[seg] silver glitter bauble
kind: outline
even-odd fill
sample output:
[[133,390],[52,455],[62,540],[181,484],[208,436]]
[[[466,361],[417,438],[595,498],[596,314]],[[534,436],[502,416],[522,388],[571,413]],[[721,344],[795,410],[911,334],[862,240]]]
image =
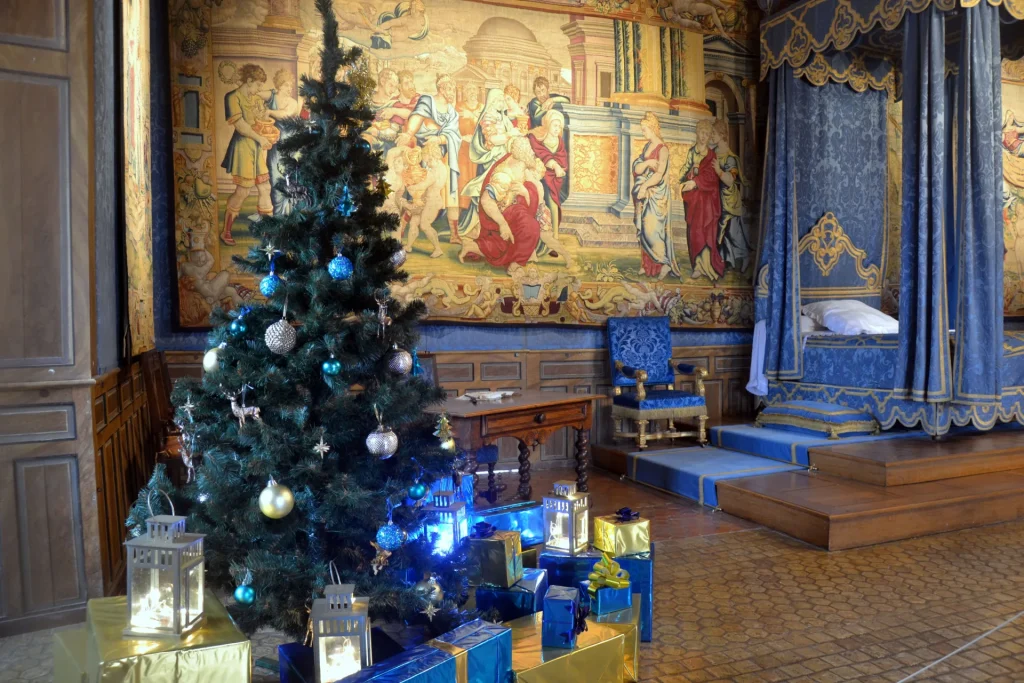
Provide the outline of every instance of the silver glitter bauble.
[[366,441],[367,448],[371,454],[382,459],[387,459],[394,455],[398,447],[398,440],[397,436],[393,431],[380,425],[377,429],[367,436]]
[[423,599],[434,605],[440,605],[444,598],[444,594],[443,590],[435,578],[432,576],[419,581],[414,586],[414,592]]
[[296,331],[284,318],[268,327],[265,334],[265,342],[268,348],[274,353],[282,355],[288,353],[295,347],[296,341]]
[[396,344],[389,354],[387,360],[388,369],[393,373],[400,375],[408,374],[411,370],[413,365],[413,360],[411,355],[408,351],[398,348]]
[[404,248],[400,248],[400,249],[393,253],[390,259],[391,264],[396,268],[400,268],[401,266],[405,264],[407,257],[407,253]]

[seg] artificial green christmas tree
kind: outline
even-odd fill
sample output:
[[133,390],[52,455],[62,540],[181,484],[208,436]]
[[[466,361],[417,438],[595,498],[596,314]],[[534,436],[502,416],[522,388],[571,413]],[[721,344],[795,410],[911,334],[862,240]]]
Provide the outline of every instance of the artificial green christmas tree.
[[[416,322],[426,314],[422,302],[403,305],[389,296],[388,284],[404,280],[402,244],[392,237],[399,218],[379,210],[388,188],[379,181],[386,167],[360,136],[373,119],[365,101],[372,84],[356,51],[341,50],[331,0],[316,0],[325,31],[320,79],[303,78],[300,92],[310,116],[282,121],[283,134],[278,146],[287,179],[276,187],[293,201],[291,214],[261,217],[250,228],[262,245],[237,262],[240,269],[260,274],[265,303],[229,313],[215,312],[203,379],[179,381],[172,395],[187,454],[191,459],[190,482],[171,496],[189,512],[188,530],[206,535],[207,583],[237,598],[231,613],[246,633],[267,625],[299,638],[305,634],[312,600],[322,595],[332,560],[343,583],[354,583],[357,595],[369,597],[370,617],[387,620],[430,618],[434,631],[444,631],[463,618],[458,606],[466,599],[465,546],[458,544],[449,556],[435,555],[424,526],[423,486],[456,473],[455,452],[435,436],[436,420],[423,411],[444,398],[439,390],[417,377],[409,354],[417,344]],[[161,468],[134,507],[128,524],[138,530],[148,513],[145,501],[150,488],[172,488]]]

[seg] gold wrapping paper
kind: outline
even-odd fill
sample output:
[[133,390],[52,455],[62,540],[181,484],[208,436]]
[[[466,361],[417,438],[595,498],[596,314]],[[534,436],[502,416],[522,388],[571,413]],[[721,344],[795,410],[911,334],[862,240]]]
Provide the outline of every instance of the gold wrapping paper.
[[636,554],[650,551],[650,521],[642,518],[626,522],[620,522],[617,515],[597,516],[594,520],[594,548],[608,553],[615,557]]
[[545,648],[541,646],[542,611],[503,624],[512,629],[512,667],[519,683],[566,683],[570,682],[603,683],[622,683],[624,679],[625,636],[622,632],[604,624],[588,622],[588,630],[578,635],[576,647],[571,650],[559,648]]
[[435,639],[427,642],[427,644],[435,648],[449,653],[455,658],[456,670],[456,678],[455,683],[468,683],[469,679],[468,674],[468,651],[460,646]]
[[520,532],[516,531],[495,531],[492,536],[485,538],[470,537],[470,550],[473,556],[480,564],[479,574],[475,577],[477,583],[494,585],[508,589],[523,577],[523,563]]
[[628,683],[635,683],[640,681],[640,634],[641,594],[635,592],[632,597],[632,604],[630,608],[621,610],[603,615],[589,615],[588,621],[605,626],[623,634],[624,638],[624,680]]
[[54,681],[61,683],[88,683],[88,676],[86,671],[87,661],[87,651],[88,635],[85,627],[71,629],[54,632],[53,639]]
[[88,647],[87,668],[91,683],[249,683],[251,676],[251,644],[235,625],[225,609],[212,592],[205,593],[205,621],[202,627],[183,639],[172,638],[148,640],[126,638],[121,634],[127,625],[127,605],[125,596],[89,600],[87,611]]

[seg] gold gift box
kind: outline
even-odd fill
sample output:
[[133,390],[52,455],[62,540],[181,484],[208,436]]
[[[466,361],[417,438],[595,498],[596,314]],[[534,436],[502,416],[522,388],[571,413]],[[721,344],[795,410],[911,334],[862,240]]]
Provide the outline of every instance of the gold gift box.
[[59,683],[88,683],[87,664],[87,652],[88,636],[85,626],[72,629],[57,631],[53,633],[53,650],[54,672],[53,680]]
[[523,557],[520,531],[495,531],[492,536],[485,538],[475,538],[471,536],[469,541],[471,554],[480,564],[479,574],[475,578],[477,584],[489,584],[508,589],[523,577]]
[[594,548],[608,553],[615,557],[636,554],[650,551],[650,521],[644,518],[622,522],[617,515],[598,516],[594,520]]
[[237,628],[224,607],[212,592],[206,591],[204,600],[205,622],[201,627],[182,639],[143,640],[122,637],[127,624],[126,596],[89,600],[87,610],[88,647],[87,652],[87,669],[91,683],[249,683],[251,676],[251,643]]
[[541,647],[541,637],[543,612],[537,613],[504,623],[512,630],[512,667],[518,683],[565,683],[569,682],[604,683],[620,683],[624,682],[625,636],[621,630],[609,625],[588,621],[588,630],[578,635],[576,648],[570,649]]
[[629,683],[635,683],[640,681],[640,647],[640,630],[639,626],[641,610],[641,594],[636,593],[632,594],[632,607],[602,615],[589,615],[588,621],[605,626],[623,634],[624,640],[623,680]]

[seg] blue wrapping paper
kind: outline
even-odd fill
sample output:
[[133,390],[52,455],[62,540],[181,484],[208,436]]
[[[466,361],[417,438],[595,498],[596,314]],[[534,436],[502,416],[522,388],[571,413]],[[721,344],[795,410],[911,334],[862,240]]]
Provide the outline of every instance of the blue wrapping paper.
[[569,649],[575,647],[577,635],[574,629],[576,622],[576,614],[580,607],[579,589],[560,586],[549,586],[543,600],[542,635],[542,646]]
[[315,683],[314,661],[312,648],[299,643],[289,643],[278,646],[278,654],[280,683]]
[[519,531],[521,536],[521,544],[524,549],[538,544],[542,544],[544,540],[544,531],[543,510],[540,502],[532,501],[524,501],[516,503],[474,511],[471,516],[471,526],[484,520],[500,530],[509,531]]
[[462,625],[426,644],[436,647],[447,644],[463,649],[467,654],[467,683],[507,683],[512,674],[511,654],[512,648],[511,628],[477,619]]
[[632,585],[617,589],[606,586],[596,590],[593,594],[589,592],[590,580],[580,582],[580,593],[582,603],[588,606],[593,614],[602,615],[630,608],[632,604],[632,593],[634,589]]
[[362,683],[371,680],[375,683],[451,683],[457,680],[456,657],[448,652],[438,649],[427,644],[423,644],[398,654],[382,662],[342,679],[343,683]]
[[653,637],[653,606],[655,543],[651,543],[651,552],[613,558],[619,563],[621,568],[629,572],[632,592],[641,595],[640,610],[640,629],[642,642],[651,642]]
[[589,575],[593,570],[594,564],[603,559],[603,554],[596,551],[590,551],[572,556],[555,552],[541,551],[538,556],[538,568],[547,570],[549,584],[553,586],[578,587],[581,582],[588,579]]
[[523,569],[523,578],[510,588],[505,588],[489,585],[480,585],[476,591],[476,605],[481,612],[496,608],[505,622],[543,610],[543,599],[548,587],[547,572],[541,569]]

